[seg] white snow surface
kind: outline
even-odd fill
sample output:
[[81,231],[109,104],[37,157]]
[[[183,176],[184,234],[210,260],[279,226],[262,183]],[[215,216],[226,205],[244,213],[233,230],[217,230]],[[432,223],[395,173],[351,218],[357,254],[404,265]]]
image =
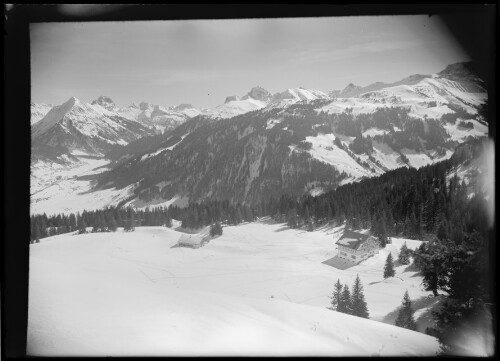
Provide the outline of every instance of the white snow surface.
[[286,107],[292,104],[303,101],[305,102],[320,99],[332,99],[325,93],[318,90],[299,88],[291,88],[274,94],[269,101],[255,99],[248,95],[241,98],[233,97],[229,99],[233,99],[224,104],[218,106],[204,113],[208,116],[215,118],[231,118],[248,112],[265,108],[270,109],[278,107]]
[[[424,78],[416,84],[412,85],[399,85],[390,87],[386,87],[380,90],[368,92],[361,94],[357,97],[343,98],[337,98],[329,104],[317,110],[332,113],[342,113],[348,108],[352,109],[354,115],[365,113],[373,113],[379,108],[395,106],[400,107],[407,107],[411,108],[410,115],[415,117],[422,118],[426,116],[430,118],[440,119],[443,114],[452,112],[446,105],[451,103],[458,105],[471,114],[476,114],[477,112],[473,107],[484,103],[487,99],[487,93],[472,93],[468,92],[457,82],[439,77]],[[436,106],[430,106],[432,101],[436,101]]]
[[[389,251],[396,257],[404,240],[396,239],[377,255],[347,270],[340,270],[322,263],[336,254],[335,243],[342,233],[342,228],[333,228],[310,232],[289,229],[282,224],[255,223],[224,227],[223,235],[210,241],[206,246],[196,249],[174,247],[181,235],[177,230],[160,227],[137,227],[135,232],[98,233],[79,235],[68,234],[50,237],[30,246],[30,271],[27,352],[33,356],[169,356],[173,355],[282,356],[434,356],[440,347],[433,337],[380,322],[354,317],[327,309],[336,279],[351,286],[357,274],[361,278],[371,319],[379,320],[399,306],[406,289],[412,299],[428,298],[429,293],[422,290],[420,277],[405,266],[396,266],[396,277],[383,280],[383,266]],[[405,240],[410,248],[416,248],[420,241]]]
[[157,207],[164,207],[168,208],[170,205],[177,206],[181,208],[188,206],[189,201],[189,197],[185,196],[176,195],[170,199],[166,200],[162,198],[155,198],[148,202],[143,201],[137,198],[133,199],[133,200],[126,203],[125,206],[131,206],[134,208],[143,210],[147,208],[151,209]]
[[30,122],[31,126],[36,123],[44,117],[50,110],[53,106],[54,105],[43,103],[31,103],[31,117]]
[[244,100],[234,100],[224,104],[220,105],[205,113],[205,115],[215,118],[231,118],[235,116],[240,115],[252,111],[261,109],[265,107],[268,103],[262,101],[254,99],[250,97]]
[[273,95],[272,101],[277,101],[285,99],[290,99],[294,101],[308,101],[320,99],[330,99],[330,96],[323,92],[318,90],[313,90],[301,88],[291,88],[293,89],[288,89],[282,92],[277,93]]
[[31,165],[30,204],[30,214],[51,214],[75,212],[80,212],[84,210],[92,210],[104,208],[105,206],[118,204],[122,200],[130,196],[134,186],[130,186],[123,189],[115,189],[115,188],[92,191],[93,185],[92,180],[87,180],[77,179],[78,176],[95,174],[107,170],[106,166],[110,160],[103,158],[87,158],[80,156],[78,161],[70,163],[64,166],[56,163],[39,161]]
[[306,141],[311,143],[312,147],[308,152],[316,159],[335,166],[339,172],[343,171],[356,178],[361,178],[365,176],[370,177],[374,175],[371,172],[358,163],[344,150],[338,147],[334,144],[335,136],[334,134],[323,134],[321,133],[314,137],[310,136],[306,136]]
[[[489,135],[489,130],[488,126],[474,119],[466,119],[468,120],[457,119],[456,124],[444,123],[444,127],[451,139],[460,142],[464,142],[469,136],[476,137],[480,137]],[[472,129],[467,129],[459,126],[460,121],[464,121],[467,123],[472,123],[474,128]]]

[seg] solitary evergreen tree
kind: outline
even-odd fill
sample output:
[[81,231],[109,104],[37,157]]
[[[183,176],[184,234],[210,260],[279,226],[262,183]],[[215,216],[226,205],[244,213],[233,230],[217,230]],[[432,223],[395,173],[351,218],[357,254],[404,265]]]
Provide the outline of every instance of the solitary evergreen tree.
[[337,311],[349,314],[351,314],[352,309],[351,306],[351,300],[350,291],[348,285],[344,285],[342,293],[340,299],[340,301],[337,306]]
[[366,301],[363,292],[363,287],[360,280],[359,275],[357,275],[352,289],[351,302],[351,307],[352,313],[350,314],[360,317],[364,318],[368,318],[369,314]]
[[392,253],[389,253],[388,258],[387,256],[386,262],[384,268],[384,279],[395,276],[395,272],[393,262]]
[[402,247],[401,247],[398,259],[401,264],[408,265],[410,262],[410,250],[406,247],[406,241]]
[[334,286],[334,289],[333,294],[331,298],[331,309],[334,310],[338,310],[338,306],[341,304],[342,288],[342,284],[341,284],[339,279],[338,279]]
[[413,317],[414,312],[411,306],[411,301],[409,297],[408,291],[406,289],[403,299],[402,303],[402,307],[397,316],[395,323],[396,326],[406,328],[412,330],[416,330],[416,323]]

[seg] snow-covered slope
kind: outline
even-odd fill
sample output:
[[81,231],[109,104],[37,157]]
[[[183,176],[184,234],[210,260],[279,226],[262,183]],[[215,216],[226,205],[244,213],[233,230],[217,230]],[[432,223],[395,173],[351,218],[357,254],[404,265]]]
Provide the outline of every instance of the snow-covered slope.
[[350,107],[354,114],[373,113],[376,109],[394,106],[411,108],[410,115],[422,118],[424,117],[440,119],[443,114],[454,112],[447,105],[451,104],[459,107],[471,115],[477,114],[477,107],[482,104],[487,100],[487,94],[485,91],[479,92],[470,92],[458,82],[435,75],[431,77],[426,77],[412,85],[404,84],[393,86],[385,87],[379,90],[371,91],[359,94],[358,96],[340,97],[324,107],[321,110],[331,113],[341,113]]
[[181,124],[189,119],[199,115],[203,113],[202,110],[195,108],[189,104],[181,104],[177,106],[172,106],[166,107],[145,102],[142,102],[138,105],[135,103],[125,108],[121,108],[116,110],[119,115],[132,120],[136,120],[150,127],[154,127],[157,132],[163,132],[172,129]]
[[212,109],[205,114],[208,116],[214,118],[231,118],[252,111],[261,109],[265,107],[267,103],[251,98],[248,98],[244,100],[240,100],[236,98],[233,100],[229,100],[228,102],[218,106]]
[[91,102],[91,105],[99,105],[104,108],[111,111],[116,110],[117,108],[114,102],[110,97],[104,96],[100,96],[99,98]]
[[194,108],[188,104],[184,104],[176,107],[169,107],[167,108],[159,106],[155,106],[153,110],[150,114],[150,119],[151,121],[157,129],[163,132],[173,129],[187,120],[196,116],[202,114],[200,110]]
[[83,102],[73,97],[61,105],[53,107],[43,118],[32,126],[33,150],[32,154],[35,159],[41,156],[48,156],[50,152],[46,149],[52,149],[56,154],[67,153],[72,150],[78,150],[96,154],[101,154],[114,145],[124,145],[140,137],[151,133],[151,129],[136,121],[122,117],[98,104],[93,105]]
[[53,106],[51,104],[41,103],[31,103],[31,117],[30,124],[32,125],[36,123],[44,117],[50,110]]
[[257,86],[252,88],[245,96],[241,97],[235,95],[226,97],[224,104],[222,104],[203,113],[210,118],[217,118],[222,119],[229,118],[266,107],[272,95],[266,89]]
[[[421,278],[404,266],[396,267],[396,277],[383,280],[383,263],[389,251],[396,257],[403,240],[396,240],[378,255],[351,269],[341,270],[322,263],[336,254],[334,243],[343,231],[337,228],[309,233],[296,230],[283,230],[280,224],[254,223],[224,228],[224,234],[200,249],[174,248],[181,234],[175,230],[159,227],[138,227],[135,232],[100,233],[80,235],[63,235],[46,238],[30,246],[30,270],[27,354],[41,356],[169,356],[173,355],[308,356],[434,356],[439,348],[437,340],[429,336],[372,320],[367,320],[327,310],[336,279],[351,286],[358,273],[362,282],[371,317],[379,321],[398,307],[406,288],[414,301],[429,297],[420,287]],[[418,246],[419,242],[406,240],[410,249]]]
[[325,93],[318,90],[310,90],[302,88],[296,88],[292,89],[288,89],[282,92],[274,94],[272,100],[275,101],[279,101],[285,99],[290,99],[294,101],[308,101],[320,99],[330,99],[329,95]]
[[103,157],[93,156],[73,150],[71,158],[66,155],[61,156],[61,162],[55,162],[48,160],[37,160],[32,162],[30,180],[30,214],[37,214],[45,213],[50,214],[76,212],[99,209],[112,205],[116,205],[121,201],[129,197],[132,193],[133,187],[129,187],[122,189],[109,188],[97,191],[93,190],[93,183],[92,176],[106,170],[110,160]]
[[330,99],[330,96],[325,93],[318,90],[314,90],[299,88],[288,89],[272,95],[265,89],[261,87],[253,87],[244,97],[232,96],[227,97],[225,103],[214,108],[206,113],[207,116],[215,118],[230,118],[253,111],[265,108],[285,107],[298,102],[306,102],[321,99]]

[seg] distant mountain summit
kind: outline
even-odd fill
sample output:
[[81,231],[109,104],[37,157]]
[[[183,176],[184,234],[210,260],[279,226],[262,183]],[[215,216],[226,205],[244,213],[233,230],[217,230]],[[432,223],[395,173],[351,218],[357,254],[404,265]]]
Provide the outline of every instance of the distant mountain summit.
[[40,120],[52,109],[53,105],[44,103],[33,103],[32,101],[31,106],[31,117],[30,124],[32,125],[36,123]]
[[[34,158],[47,158],[57,161],[58,157],[76,150],[89,154],[103,154],[115,145],[124,145],[145,135],[152,134],[151,129],[141,124],[137,121],[125,118],[113,111],[108,110],[98,103],[92,104],[85,103],[72,96],[68,101],[51,109],[43,118],[32,126],[32,154]],[[101,102],[109,106],[111,104],[103,98]]]
[[263,88],[259,86],[256,86],[251,89],[249,93],[245,95],[242,99],[244,100],[250,98],[248,97],[264,102],[269,102],[272,96],[270,92]]
[[460,62],[453,64],[449,65],[442,71],[437,74],[439,76],[460,83],[467,91],[472,92],[480,93],[485,91],[484,81],[478,76],[474,70],[474,63],[470,62]]
[[173,109],[177,111],[182,111],[190,109],[194,109],[194,107],[190,104],[180,104],[176,106]]
[[325,93],[318,90],[305,89],[305,88],[300,87],[298,88],[293,88],[274,94],[272,98],[272,102],[278,102],[282,100],[291,100],[296,102],[299,101],[309,101],[321,99],[330,99],[329,95]]
[[233,101],[237,101],[241,100],[239,96],[233,95],[234,96],[230,96],[226,97],[224,104],[226,104]]
[[100,96],[99,98],[91,102],[91,105],[99,105],[106,109],[111,110],[112,110],[117,107],[116,106],[112,99],[110,97],[104,96]]
[[360,86],[352,84],[354,83],[349,83],[339,94],[338,96],[342,98],[347,98],[356,96],[360,94],[361,94],[363,88]]

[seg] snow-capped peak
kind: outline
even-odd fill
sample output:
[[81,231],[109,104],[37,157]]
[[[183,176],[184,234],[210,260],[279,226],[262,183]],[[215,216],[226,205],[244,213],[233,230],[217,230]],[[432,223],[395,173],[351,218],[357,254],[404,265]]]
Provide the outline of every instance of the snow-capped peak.
[[182,111],[188,109],[194,109],[192,105],[191,104],[187,104],[183,103],[184,104],[180,104],[174,107],[174,110],[178,111]]
[[51,128],[61,120],[62,120],[65,115],[70,112],[72,108],[81,104],[81,102],[75,97],[71,97],[64,103],[58,106],[54,106],[42,119],[33,126],[32,132],[32,136],[36,137],[44,133]]
[[52,108],[54,106],[51,104],[41,103],[37,103],[31,102],[31,118],[30,122],[32,126],[33,125],[43,118]]
[[344,98],[346,98],[358,95],[362,89],[362,87],[354,84],[352,83],[350,83],[340,92],[339,97]]
[[153,107],[153,105],[149,103],[145,102],[141,102],[139,105],[140,110],[143,110],[144,111],[149,109]]
[[308,101],[320,99],[331,99],[326,93],[316,90],[310,90],[302,88],[291,88],[293,89],[288,89],[282,92],[274,94],[272,100],[275,101],[285,100],[302,101]]
[[226,97],[224,104],[234,101],[238,101],[241,99],[238,96],[234,95],[232,96],[230,96]]
[[270,101],[270,100],[272,96],[270,92],[263,88],[259,86],[256,86],[251,89],[249,93],[243,97],[243,100],[250,98],[248,97],[258,100],[266,102]]
[[100,96],[99,98],[91,102],[92,105],[99,105],[104,108],[109,110],[113,110],[116,106],[112,99],[110,97],[104,96]]

